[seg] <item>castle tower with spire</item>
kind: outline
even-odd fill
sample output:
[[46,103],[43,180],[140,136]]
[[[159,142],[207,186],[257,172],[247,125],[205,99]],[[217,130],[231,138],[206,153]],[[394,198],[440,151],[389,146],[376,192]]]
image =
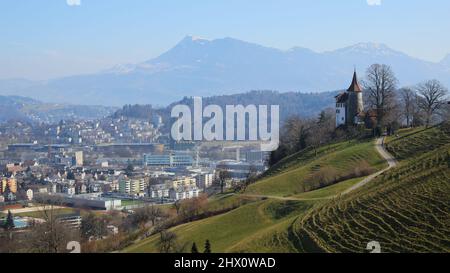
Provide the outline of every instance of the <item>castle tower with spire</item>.
[[344,92],[335,97],[336,99],[336,127],[343,125],[356,125],[362,122],[361,117],[364,111],[363,96],[363,90],[360,85],[358,81],[357,74],[355,69],[353,76],[352,82],[349,88]]

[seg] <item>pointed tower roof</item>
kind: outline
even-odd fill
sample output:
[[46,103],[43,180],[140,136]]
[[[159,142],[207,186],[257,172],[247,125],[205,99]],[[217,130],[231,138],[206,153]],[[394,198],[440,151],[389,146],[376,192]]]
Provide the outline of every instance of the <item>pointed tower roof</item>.
[[356,71],[355,69],[353,76],[353,79],[351,84],[349,88],[346,90],[349,92],[362,92],[362,89],[358,82]]

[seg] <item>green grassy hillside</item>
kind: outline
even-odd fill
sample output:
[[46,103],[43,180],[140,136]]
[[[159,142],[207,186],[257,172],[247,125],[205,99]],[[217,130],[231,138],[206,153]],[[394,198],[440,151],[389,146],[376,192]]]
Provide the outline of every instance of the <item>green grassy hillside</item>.
[[402,160],[399,167],[391,170],[357,191],[328,202],[308,212],[305,217],[299,217],[292,227],[293,233],[297,239],[297,250],[304,252],[364,252],[366,247],[367,243],[374,240],[380,242],[383,252],[450,252],[450,246],[450,183],[450,127],[446,125],[412,133],[391,141],[388,148],[397,157]]
[[[284,223],[289,224],[297,217],[313,206],[314,202],[286,201],[264,200],[246,205],[227,213],[202,220],[180,225],[169,230],[177,234],[178,244],[186,246],[185,251],[188,253],[193,242],[202,248],[204,243],[207,239],[211,242],[213,252],[235,252],[244,251],[242,246],[251,241],[259,235],[269,229],[275,229],[279,228],[284,231]],[[124,250],[124,252],[158,252],[159,233],[151,237],[131,246]],[[291,252],[290,245],[283,245],[282,247],[285,252]]]
[[305,150],[291,156],[283,160],[271,168],[262,180],[249,186],[246,190],[246,194],[252,194],[278,196],[289,196],[296,195],[307,192],[355,177],[361,177],[374,172],[385,167],[386,163],[374,148],[373,140],[360,142],[355,141],[347,142],[343,142],[323,147],[319,150],[316,157],[313,150]]
[[[270,170],[270,177],[266,177],[262,182],[267,183],[266,179],[284,179],[286,174],[293,178],[285,187],[284,195],[291,195],[296,198],[312,199],[303,201],[297,200],[265,200],[245,202],[241,202],[242,198],[248,199],[254,191],[248,190],[244,195],[232,194],[219,195],[211,198],[207,207],[211,210],[232,206],[239,204],[239,208],[220,215],[178,226],[170,229],[177,234],[179,244],[186,246],[185,252],[189,250],[194,241],[198,246],[202,246],[206,239],[210,239],[214,252],[294,252],[299,250],[291,237],[293,233],[290,229],[295,220],[316,205],[341,192],[363,179],[363,177],[348,180],[326,187],[308,192],[298,191],[291,192],[290,187],[296,187],[297,177],[301,173],[311,177],[317,174],[328,164],[332,165],[338,175],[346,175],[363,161],[373,165],[374,170],[384,167],[385,163],[375,150],[373,141],[358,142],[354,141],[329,145],[319,149],[317,157],[313,151],[304,151],[284,160]],[[159,235],[158,234],[132,245],[123,251],[127,252],[158,252]],[[276,194],[280,195],[280,187],[276,187]],[[262,193],[272,193],[275,191],[268,191]]]

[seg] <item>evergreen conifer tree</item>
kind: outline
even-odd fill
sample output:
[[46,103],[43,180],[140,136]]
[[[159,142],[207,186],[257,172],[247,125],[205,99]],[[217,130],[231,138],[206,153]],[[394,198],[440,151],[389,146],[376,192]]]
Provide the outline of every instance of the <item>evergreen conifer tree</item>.
[[211,248],[210,241],[208,240],[206,240],[205,245],[204,253],[211,253]]
[[192,244],[191,253],[199,253],[195,242]]

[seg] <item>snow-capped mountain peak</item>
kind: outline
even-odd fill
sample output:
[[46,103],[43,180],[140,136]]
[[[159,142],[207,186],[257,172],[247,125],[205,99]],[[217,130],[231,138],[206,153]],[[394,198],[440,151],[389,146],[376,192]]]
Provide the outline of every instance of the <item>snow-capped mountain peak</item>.
[[405,54],[398,51],[392,49],[385,44],[381,43],[366,42],[364,43],[358,43],[354,45],[333,51],[333,53],[338,53],[343,54],[341,53],[350,54],[360,54],[376,56],[400,56],[405,55]]
[[190,37],[192,41],[210,41],[210,40],[199,36],[192,35],[187,37]]
[[211,42],[211,40],[198,36],[192,35],[188,35],[182,40],[177,44],[191,44],[189,43],[203,44]]

